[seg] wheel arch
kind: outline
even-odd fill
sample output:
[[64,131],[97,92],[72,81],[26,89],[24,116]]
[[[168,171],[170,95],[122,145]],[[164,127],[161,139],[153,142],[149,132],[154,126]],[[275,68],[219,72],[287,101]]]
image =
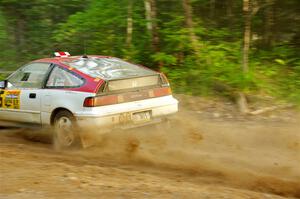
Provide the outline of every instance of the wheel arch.
[[61,107],[57,107],[59,108],[54,109],[51,114],[50,119],[50,125],[53,126],[54,124],[54,120],[56,115],[61,111],[67,111],[71,113],[73,115],[74,115],[69,109]]

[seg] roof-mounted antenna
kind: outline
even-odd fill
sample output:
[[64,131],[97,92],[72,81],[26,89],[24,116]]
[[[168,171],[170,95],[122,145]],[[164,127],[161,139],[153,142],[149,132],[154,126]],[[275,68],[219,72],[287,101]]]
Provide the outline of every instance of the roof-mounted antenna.
[[87,54],[86,53],[86,39],[84,35],[83,37],[83,41],[84,53],[82,57],[83,58],[88,58]]

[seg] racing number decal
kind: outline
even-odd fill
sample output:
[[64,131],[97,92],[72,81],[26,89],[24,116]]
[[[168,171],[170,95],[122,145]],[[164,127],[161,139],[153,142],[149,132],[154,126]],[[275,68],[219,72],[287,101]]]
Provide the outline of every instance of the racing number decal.
[[19,90],[7,90],[9,91],[4,90],[0,90],[0,108],[18,109],[20,109],[20,95],[21,91]]

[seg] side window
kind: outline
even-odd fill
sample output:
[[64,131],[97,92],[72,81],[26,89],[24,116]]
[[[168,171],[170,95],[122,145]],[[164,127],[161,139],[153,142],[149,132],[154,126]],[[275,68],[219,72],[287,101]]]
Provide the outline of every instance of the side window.
[[13,73],[8,79],[8,86],[12,88],[41,88],[43,85],[44,80],[47,73],[49,69],[50,65],[49,63],[32,63],[28,65],[27,65]]
[[48,79],[48,81],[46,85],[46,87],[51,88],[70,88],[77,87],[81,86],[84,82],[83,79],[82,79],[67,71],[61,68],[56,66],[52,71]]

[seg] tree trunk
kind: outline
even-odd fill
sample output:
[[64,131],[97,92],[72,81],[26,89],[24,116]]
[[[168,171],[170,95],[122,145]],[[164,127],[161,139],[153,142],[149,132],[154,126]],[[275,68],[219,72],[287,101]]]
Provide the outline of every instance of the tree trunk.
[[151,16],[152,11],[150,10],[152,10],[151,5],[151,0],[144,0],[145,12],[147,24],[147,29],[150,34],[152,33],[152,28],[153,30],[152,23],[152,14]]
[[160,48],[159,47],[160,40],[158,31],[157,16],[157,11],[156,0],[151,0],[151,5],[152,7],[151,14],[153,22],[152,23],[152,45],[155,52],[160,52]]
[[234,25],[233,19],[234,21],[233,13],[234,3],[233,5],[233,0],[227,0],[226,11],[227,18],[228,22],[228,26],[231,30],[233,27],[233,23]]
[[[151,46],[154,52],[156,53],[160,52],[160,45],[159,30],[157,22],[157,11],[156,0],[144,0],[145,12],[147,23],[147,29],[150,35],[151,41]],[[163,66],[163,63],[161,62],[158,63],[159,69],[160,71]]]
[[[251,36],[251,21],[252,15],[251,4],[251,0],[243,0],[243,7],[245,23],[244,28],[244,37],[243,50],[243,54],[242,69],[245,75],[246,74],[249,72],[249,55]],[[244,93],[243,92],[239,92],[238,95],[238,105],[241,113],[245,114],[249,112],[247,101],[247,100]]]
[[197,56],[199,55],[200,46],[199,43],[198,39],[195,33],[194,28],[193,15],[192,6],[190,2],[190,0],[182,0],[185,16],[185,20],[186,26],[188,30],[189,36],[192,46],[193,49]]
[[227,0],[226,11],[226,15],[227,13],[228,18],[232,18],[233,14],[233,9],[234,3],[233,5],[233,0]]
[[132,46],[132,42],[133,28],[133,4],[132,0],[128,0],[128,7],[127,24],[127,36],[126,40],[127,48],[130,50]]
[[157,17],[157,11],[156,0],[145,0],[144,2],[145,6],[147,25],[147,29],[151,37],[151,41],[152,47],[155,52],[159,52],[160,51],[159,46],[159,42],[160,40],[158,32]]
[[237,95],[237,104],[239,108],[239,110],[242,114],[246,114],[249,113],[249,110],[246,96],[245,95],[243,92],[238,92]]
[[210,5],[210,19],[213,20],[214,20],[215,12],[215,6],[216,0],[210,0],[209,5],[210,3],[209,7]]
[[264,36],[264,47],[268,48],[272,47],[273,43],[273,35],[274,17],[274,0],[266,0],[267,6],[265,14],[265,19]]
[[244,36],[243,53],[243,57],[242,68],[244,73],[248,73],[249,69],[249,54],[251,35],[251,0],[243,0],[244,4],[243,3],[244,16],[245,20],[244,31]]

